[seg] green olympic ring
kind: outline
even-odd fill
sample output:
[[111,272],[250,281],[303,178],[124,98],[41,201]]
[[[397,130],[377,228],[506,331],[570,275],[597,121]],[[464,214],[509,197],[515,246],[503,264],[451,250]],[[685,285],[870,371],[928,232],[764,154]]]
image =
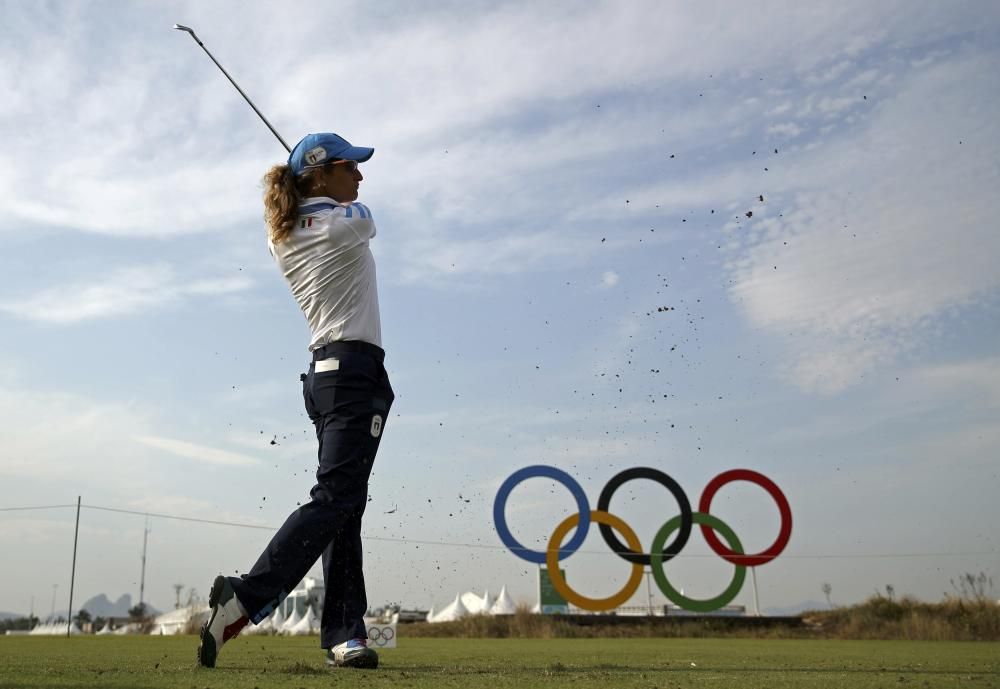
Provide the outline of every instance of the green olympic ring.
[[[681,524],[681,516],[677,516],[664,523],[654,538],[650,555],[653,576],[659,588],[669,600],[680,607],[693,612],[712,612],[730,603],[740,591],[745,581],[746,566],[736,564],[733,578],[729,586],[719,595],[713,598],[702,600],[688,598],[675,589],[668,580],[663,567],[664,563],[663,547],[669,537]],[[710,514],[699,512],[692,512],[692,523],[710,527],[722,535],[732,551],[740,555],[745,554],[742,545],[734,531],[720,519]]]

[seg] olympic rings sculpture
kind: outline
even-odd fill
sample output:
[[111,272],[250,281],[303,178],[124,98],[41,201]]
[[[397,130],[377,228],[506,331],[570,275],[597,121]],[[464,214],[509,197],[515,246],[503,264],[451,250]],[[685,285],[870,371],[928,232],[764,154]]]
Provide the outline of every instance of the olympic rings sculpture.
[[[792,525],[791,509],[785,496],[775,483],[762,474],[748,469],[735,469],[720,473],[706,485],[698,502],[698,511],[692,511],[687,495],[676,481],[664,472],[648,467],[635,467],[622,471],[610,479],[600,493],[596,510],[592,510],[580,484],[564,471],[548,465],[532,465],[516,471],[503,482],[494,501],[493,516],[499,538],[513,554],[529,562],[546,565],[552,586],[567,602],[585,610],[604,611],[616,608],[631,598],[640,585],[645,566],[650,566],[655,581],[666,598],[681,608],[694,612],[712,612],[730,603],[738,594],[745,580],[746,568],[769,563],[782,552],[790,540]],[[578,511],[557,525],[544,552],[526,548],[510,533],[505,514],[506,505],[512,490],[524,480],[536,477],[549,478],[565,486],[576,501]],[[752,482],[767,491],[777,505],[780,515],[780,531],[772,545],[758,553],[747,555],[735,532],[720,519],[710,514],[711,501],[721,487],[735,481]],[[597,523],[603,539],[614,553],[631,564],[631,574],[624,587],[608,598],[598,599],[585,597],[569,587],[559,568],[559,562],[575,553],[584,542],[591,523]],[[735,566],[734,576],[729,586],[718,596],[704,600],[685,597],[668,581],[663,565],[678,555],[688,541],[694,524],[698,525],[707,544],[718,555]],[[645,553],[635,532],[621,519],[608,511],[612,496],[624,483],[636,479],[647,479],[663,485],[671,493],[681,513],[666,521],[655,535],[649,552]],[[567,533],[575,527],[575,533],[568,543],[562,545]],[[625,545],[618,540],[615,530],[625,538]]]

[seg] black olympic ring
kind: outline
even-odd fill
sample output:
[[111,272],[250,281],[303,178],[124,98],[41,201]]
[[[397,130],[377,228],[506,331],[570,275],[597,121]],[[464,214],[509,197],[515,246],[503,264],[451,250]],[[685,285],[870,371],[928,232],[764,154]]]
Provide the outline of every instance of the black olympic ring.
[[[686,544],[692,531],[693,519],[691,507],[687,496],[679,484],[670,476],[656,469],[648,467],[636,467],[623,471],[611,478],[602,490],[598,499],[597,510],[610,512],[610,501],[615,491],[626,482],[635,479],[648,479],[661,484],[669,490],[680,507],[680,527],[676,537],[671,544],[665,546],[662,555],[662,561],[666,562],[674,558]],[[617,555],[630,562],[647,566],[651,564],[651,554],[636,553],[620,542],[609,524],[599,523],[599,529],[606,543]]]

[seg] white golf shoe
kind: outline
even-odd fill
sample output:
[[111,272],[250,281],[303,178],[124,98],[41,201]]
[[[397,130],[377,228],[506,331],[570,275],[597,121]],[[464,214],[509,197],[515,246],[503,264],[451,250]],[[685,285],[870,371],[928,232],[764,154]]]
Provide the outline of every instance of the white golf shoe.
[[379,660],[378,655],[373,649],[367,647],[367,638],[355,638],[339,644],[328,650],[327,655],[327,664],[333,666],[372,669],[377,668]]
[[244,627],[248,624],[249,620],[239,603],[234,591],[227,577],[221,575],[216,577],[212,587],[209,599],[211,614],[209,621],[202,627],[200,635],[201,643],[198,649],[198,663],[204,667],[215,667],[217,656],[224,643],[237,636]]

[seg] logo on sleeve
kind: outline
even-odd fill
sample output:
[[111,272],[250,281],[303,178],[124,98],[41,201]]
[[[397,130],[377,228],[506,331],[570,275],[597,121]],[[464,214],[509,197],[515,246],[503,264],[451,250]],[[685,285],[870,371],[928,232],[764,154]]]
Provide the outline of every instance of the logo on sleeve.
[[383,417],[377,414],[373,416],[371,426],[370,432],[373,438],[378,438],[381,434],[383,423]]

